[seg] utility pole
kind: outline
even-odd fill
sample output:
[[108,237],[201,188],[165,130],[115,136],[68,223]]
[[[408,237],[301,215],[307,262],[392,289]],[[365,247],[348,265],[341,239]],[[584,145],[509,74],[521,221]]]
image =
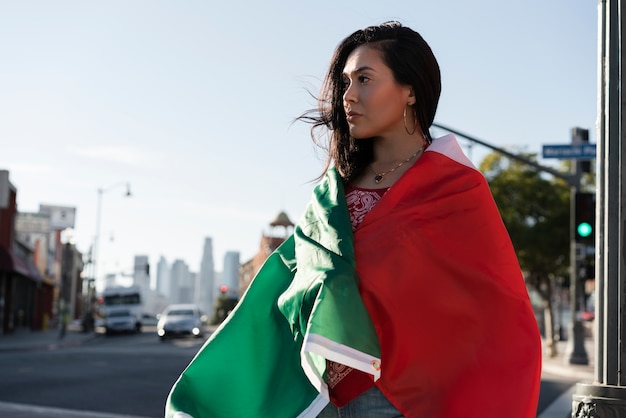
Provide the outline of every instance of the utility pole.
[[621,208],[626,196],[626,174],[624,164],[626,152],[623,146],[626,133],[626,116],[623,108],[625,81],[621,71],[624,65],[622,53],[624,46],[622,35],[625,17],[621,0],[599,0],[598,7],[599,30],[598,77],[598,141],[596,209],[596,315],[595,376],[594,383],[578,383],[573,398],[572,418],[594,417],[601,418],[626,417],[626,298],[626,244],[624,240],[626,232],[626,212]]
[[[571,165],[570,202],[570,299],[571,322],[567,348],[568,360],[569,364],[587,365],[589,362],[588,356],[584,345],[584,327],[581,319],[578,314],[582,309],[581,302],[581,298],[583,294],[582,281],[579,276],[581,266],[582,252],[576,240],[576,224],[575,220],[576,206],[576,196],[580,192],[581,180],[581,162],[577,160],[573,160]],[[579,129],[575,128],[572,131],[572,144],[576,144],[581,141],[578,134]]]

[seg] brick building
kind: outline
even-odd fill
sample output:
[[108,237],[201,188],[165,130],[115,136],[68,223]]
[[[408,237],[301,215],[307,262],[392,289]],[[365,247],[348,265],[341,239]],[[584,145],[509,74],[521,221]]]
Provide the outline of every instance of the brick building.
[[270,254],[288,238],[293,232],[294,225],[285,212],[280,212],[274,220],[269,223],[269,228],[262,234],[258,252],[248,261],[242,264],[240,269],[239,284],[239,297],[241,297],[250,284],[250,283]]

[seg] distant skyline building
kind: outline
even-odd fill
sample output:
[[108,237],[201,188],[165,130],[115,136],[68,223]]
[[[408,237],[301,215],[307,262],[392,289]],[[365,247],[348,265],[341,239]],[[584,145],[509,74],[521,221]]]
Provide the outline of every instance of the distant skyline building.
[[170,283],[170,268],[168,263],[164,256],[160,256],[156,269],[156,273],[155,288],[156,292],[168,298],[170,294],[169,281]]
[[188,274],[184,283],[179,289],[180,293],[180,298],[179,303],[183,303],[187,304],[194,303],[195,299],[195,290],[197,279],[198,274],[196,272],[188,271]]
[[150,276],[149,259],[147,255],[136,255],[134,258],[133,281],[133,285],[138,286],[141,290],[144,295],[150,290]]
[[170,272],[170,287],[169,293],[170,303],[183,303],[183,299],[182,296],[187,293],[188,289],[190,286],[190,273],[189,268],[185,261],[180,259],[178,259],[173,262]]
[[196,281],[195,297],[194,301],[203,312],[212,313],[216,293],[215,292],[215,277],[212,241],[212,237],[205,237],[204,245],[199,273],[197,274]]
[[237,295],[239,286],[240,262],[240,253],[236,251],[228,251],[224,256],[223,268],[222,277],[222,282],[213,287],[218,287],[222,284],[226,285],[228,289],[228,293],[235,295]]
[[[149,256],[137,254],[134,258],[134,267],[132,279],[132,284],[141,287],[147,303],[151,298],[160,303],[174,304],[179,303],[194,303],[207,314],[211,314],[221,285],[226,285],[231,293],[237,295],[239,287],[240,265],[240,253],[236,251],[227,251],[224,256],[223,272],[215,272],[212,239],[212,237],[205,237],[199,273],[192,272],[185,260],[177,259],[170,264],[163,255],[159,256],[158,262],[154,265],[155,269],[150,268]],[[112,274],[107,276],[107,286],[121,285],[118,275]],[[152,278],[149,274],[152,269]]]

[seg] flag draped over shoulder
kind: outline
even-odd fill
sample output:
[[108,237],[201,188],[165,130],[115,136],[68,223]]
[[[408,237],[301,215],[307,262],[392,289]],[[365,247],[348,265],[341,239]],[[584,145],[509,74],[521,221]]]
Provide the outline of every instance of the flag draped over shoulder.
[[316,188],[309,206],[294,232],[267,260],[233,313],[211,337],[174,384],[166,403],[166,417],[315,417],[329,401],[323,377],[326,358],[370,373],[383,393],[405,417],[535,418],[539,390],[541,351],[539,332],[513,248],[485,179],[464,156],[452,134],[435,140],[420,159],[393,185],[352,234],[341,180],[333,168]]
[[260,418],[315,417],[328,403],[327,387],[322,379],[327,358],[367,372],[378,378],[380,366],[379,343],[372,323],[358,292],[351,227],[341,182],[334,169],[315,190],[313,198],[294,232],[266,261],[234,311],[210,338],[183,372],[171,390],[166,405],[166,417],[223,418],[241,417]]
[[354,235],[360,292],[374,323],[381,345],[382,367],[378,387],[405,417],[431,417],[536,418],[541,368],[541,342],[537,324],[514,250],[485,178],[463,154],[453,134],[436,139],[419,160],[397,181],[364,219]]

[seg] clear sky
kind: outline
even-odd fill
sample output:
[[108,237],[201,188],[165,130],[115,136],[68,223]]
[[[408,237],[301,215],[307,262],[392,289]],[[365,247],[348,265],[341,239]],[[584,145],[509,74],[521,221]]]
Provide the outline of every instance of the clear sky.
[[[312,145],[308,126],[292,120],[315,104],[308,92],[317,93],[335,45],[356,29],[394,19],[422,33],[440,62],[443,89],[436,121],[503,148],[541,154],[542,144],[569,144],[571,127],[589,128],[591,141],[596,142],[598,3],[590,0],[529,0],[525,1],[467,0],[358,1],[348,0],[291,1],[135,0],[94,1],[0,0],[0,169],[10,170],[10,181],[18,190],[18,211],[37,212],[40,204],[77,207],[74,239],[79,250],[86,253],[95,238],[98,188],[103,188],[99,273],[131,272],[134,255],[148,255],[154,268],[161,254],[170,262],[181,258],[198,272],[204,237],[212,237],[217,271],[227,250],[239,251],[244,262],[257,251],[261,234],[280,211],[285,211],[294,222],[299,219],[322,167],[323,155]],[[477,166],[488,150],[477,145],[466,151]],[[126,182],[130,183],[132,198],[123,197]],[[446,132],[433,130],[437,137]]]

